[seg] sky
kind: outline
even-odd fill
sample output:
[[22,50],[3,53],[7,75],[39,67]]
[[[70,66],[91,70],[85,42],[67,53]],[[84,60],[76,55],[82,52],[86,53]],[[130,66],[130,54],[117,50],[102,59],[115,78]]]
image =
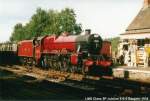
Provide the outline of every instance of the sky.
[[47,10],[52,9],[60,11],[62,9],[67,8],[65,7],[73,8],[76,14],[77,23],[81,23],[84,30],[85,29],[91,29],[92,33],[96,33],[100,34],[103,38],[109,38],[119,36],[119,34],[124,33],[127,27],[131,22],[140,10],[142,8],[143,2],[145,0],[0,0],[0,42],[8,41],[10,36],[13,31],[13,27],[18,23],[22,23],[24,25],[29,21],[31,17],[35,12],[38,7],[40,7],[43,9]]

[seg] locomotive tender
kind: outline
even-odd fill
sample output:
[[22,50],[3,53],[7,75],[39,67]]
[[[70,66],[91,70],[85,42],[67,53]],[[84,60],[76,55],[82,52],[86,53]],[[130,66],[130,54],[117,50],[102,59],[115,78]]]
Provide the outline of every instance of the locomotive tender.
[[110,67],[112,63],[110,59],[111,57],[111,45],[108,41],[103,41],[100,35],[87,33],[84,35],[70,35],[66,32],[64,32],[63,35],[58,36],[54,35],[47,36],[35,38],[32,40],[25,40],[18,42],[18,46],[17,55],[20,59],[21,63],[25,65],[38,65],[43,68],[47,69],[49,68],[61,71],[72,72],[79,72],[84,74],[87,73],[94,73],[94,75],[97,71],[98,75],[100,71],[102,72],[106,72],[110,71]]

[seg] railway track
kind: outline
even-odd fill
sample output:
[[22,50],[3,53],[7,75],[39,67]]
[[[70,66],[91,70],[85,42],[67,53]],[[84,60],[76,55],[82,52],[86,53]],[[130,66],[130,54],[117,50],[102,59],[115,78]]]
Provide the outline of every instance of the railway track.
[[4,67],[0,66],[0,69],[10,71],[19,75],[25,75],[29,76],[42,80],[44,80],[56,83],[57,84],[70,87],[73,89],[79,90],[79,89],[90,93],[91,94],[95,96],[143,96],[150,97],[150,84],[147,84],[139,82],[132,81],[121,79],[115,79],[117,78],[102,76],[104,77],[98,77],[86,76],[78,74],[73,74],[62,72],[55,71],[49,70],[48,71],[39,69],[38,68],[34,68],[31,70],[26,69],[28,68],[24,68],[21,66],[17,66],[8,66]]
[[[1,72],[2,74],[0,78],[0,100],[16,99],[23,100],[23,99],[36,100],[42,99],[49,100],[51,99],[56,100],[68,99],[77,100],[84,100],[85,98],[85,96],[92,96],[96,95],[94,93],[72,87],[66,86],[61,84],[50,82],[46,80],[39,81],[34,78],[27,76],[20,76],[14,75],[14,73],[8,71],[2,70],[0,70],[0,74]],[[18,90],[17,91],[17,92],[14,91]]]

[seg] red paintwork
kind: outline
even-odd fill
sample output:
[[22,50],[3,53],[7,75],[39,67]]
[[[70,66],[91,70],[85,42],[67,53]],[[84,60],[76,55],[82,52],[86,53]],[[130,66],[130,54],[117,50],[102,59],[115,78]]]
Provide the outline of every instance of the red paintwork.
[[90,59],[89,59],[85,61],[84,60],[84,65],[90,67],[88,66],[92,66],[94,63],[94,61]]
[[41,46],[39,45],[37,46],[35,46],[35,58],[37,62],[38,64],[41,56]]
[[112,61],[111,63],[111,61],[101,60],[102,61],[98,61],[97,60],[96,65],[106,67],[111,66]]
[[65,42],[70,43],[71,42],[75,42],[77,37],[77,35],[62,36],[62,35],[58,37],[58,38],[54,41],[58,43],[62,42],[60,43]]
[[38,64],[41,56],[41,48],[42,50],[41,45],[40,43],[34,46],[33,44],[33,40],[23,40],[25,41],[20,41],[18,44],[18,56],[24,57],[28,57],[35,58],[35,59]]
[[77,36],[72,36],[74,35],[70,36],[58,36],[60,37],[53,36],[49,36],[44,38],[43,41],[42,47],[43,51],[41,52],[46,53],[54,53],[54,50],[61,51],[65,49],[66,50],[71,52],[76,50],[76,44],[75,40]]
[[31,40],[23,40],[25,41],[20,41],[18,47],[18,56],[29,57],[33,57],[33,41]]
[[76,65],[77,65],[78,59],[78,55],[77,54],[72,54],[71,57],[70,61],[71,59],[71,64]]
[[65,49],[71,52],[76,50],[76,40],[77,36],[73,35],[69,35],[71,36],[59,36],[54,42],[54,49],[56,50],[60,50]]
[[108,41],[103,41],[102,48],[100,52],[100,54],[107,55],[105,56],[111,57],[112,53],[111,47],[111,43]]
[[42,43],[41,47],[42,45],[42,52],[44,53],[48,53],[52,52],[53,49],[54,51],[54,41],[56,38],[56,36],[55,36],[51,35],[53,36],[48,36],[43,39]]

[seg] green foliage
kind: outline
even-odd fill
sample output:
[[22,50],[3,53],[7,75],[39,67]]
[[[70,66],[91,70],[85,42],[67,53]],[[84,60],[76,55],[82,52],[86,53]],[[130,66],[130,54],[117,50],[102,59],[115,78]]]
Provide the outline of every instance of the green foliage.
[[112,51],[115,52],[117,51],[117,49],[119,42],[120,38],[119,37],[115,37],[113,38],[105,39],[111,42],[112,47]]
[[80,33],[81,30],[80,27],[81,29],[80,25],[76,24],[76,19],[75,18],[76,16],[73,10],[74,9],[65,8],[67,9],[62,10],[59,16],[61,17],[59,17],[60,19],[60,27],[59,25],[60,29],[61,32],[66,31],[72,33]]
[[60,35],[63,31],[69,32],[73,34],[78,34],[82,31],[81,24],[77,24],[76,21],[76,16],[73,9],[67,8],[64,9],[59,12],[54,10],[50,10],[46,11],[40,8],[39,7],[36,11],[36,12],[31,18],[29,22],[24,26],[21,26],[23,25],[19,23],[15,25],[14,30],[11,37],[10,38],[11,41],[18,41],[26,39],[31,39],[31,38],[40,36],[53,34]]
[[16,24],[14,28],[14,32],[12,33],[12,37],[10,39],[11,41],[15,41],[13,40],[18,41],[24,39],[25,35],[24,30],[24,28],[21,23],[17,23],[19,24]]

